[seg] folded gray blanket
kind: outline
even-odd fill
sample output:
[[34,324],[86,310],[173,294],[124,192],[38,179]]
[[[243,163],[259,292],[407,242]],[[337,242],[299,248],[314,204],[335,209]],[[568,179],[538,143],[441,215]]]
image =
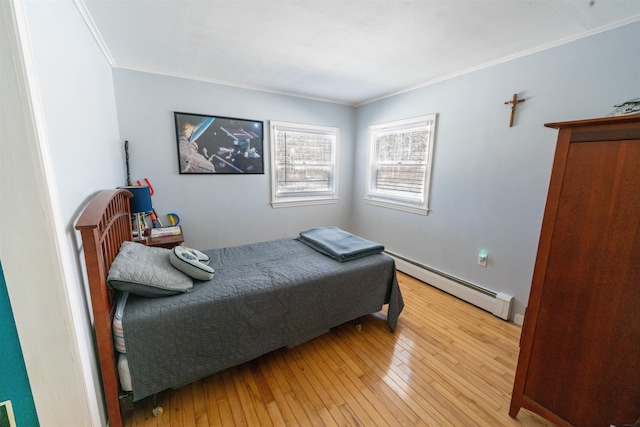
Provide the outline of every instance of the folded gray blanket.
[[360,258],[366,256],[381,253],[384,249],[384,245],[369,241],[360,237],[347,232],[337,227],[333,226],[316,228],[301,232],[298,240],[306,244],[316,250],[340,262],[344,262]]

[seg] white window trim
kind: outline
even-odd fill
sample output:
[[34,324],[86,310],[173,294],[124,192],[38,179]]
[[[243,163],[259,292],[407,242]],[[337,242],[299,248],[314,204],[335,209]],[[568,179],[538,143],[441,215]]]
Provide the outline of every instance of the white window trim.
[[[369,126],[368,133],[367,167],[366,182],[365,203],[372,205],[395,209],[422,215],[428,215],[429,209],[432,163],[437,120],[437,114],[428,115]],[[430,123],[431,121],[431,129],[429,137],[429,146],[427,152],[427,157],[425,177],[423,199],[422,203],[416,203],[401,197],[396,197],[389,195],[382,195],[379,193],[372,193],[371,185],[372,181],[372,165],[374,152],[373,141],[373,135],[396,130],[404,130]]]
[[[273,208],[280,208],[338,203],[338,175],[339,167],[338,157],[340,134],[340,129],[336,127],[294,123],[290,122],[274,121],[270,121],[271,163],[271,204]],[[331,135],[335,135],[335,146],[333,152],[333,194],[318,196],[308,196],[277,198],[277,171],[275,141],[275,136],[277,131],[311,131],[314,133]]]

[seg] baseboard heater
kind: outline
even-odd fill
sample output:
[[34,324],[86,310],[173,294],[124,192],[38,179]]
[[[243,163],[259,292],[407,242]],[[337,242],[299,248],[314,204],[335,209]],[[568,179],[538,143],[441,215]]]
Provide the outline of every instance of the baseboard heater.
[[500,292],[495,292],[458,278],[425,265],[388,251],[384,252],[394,259],[398,270],[465,301],[493,314],[498,317],[506,320],[510,319],[513,296]]

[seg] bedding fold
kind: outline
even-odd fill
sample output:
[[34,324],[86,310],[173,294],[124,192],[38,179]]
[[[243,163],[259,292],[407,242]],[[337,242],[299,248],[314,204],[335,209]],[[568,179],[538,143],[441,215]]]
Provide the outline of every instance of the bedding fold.
[[352,234],[332,225],[331,227],[320,227],[300,232],[298,240],[316,250],[340,262],[345,262],[371,255],[380,253],[384,251],[384,246]]

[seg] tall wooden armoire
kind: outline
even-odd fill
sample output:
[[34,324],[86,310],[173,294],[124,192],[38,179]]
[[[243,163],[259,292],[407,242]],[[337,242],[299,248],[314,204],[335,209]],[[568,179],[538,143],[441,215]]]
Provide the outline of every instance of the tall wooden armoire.
[[546,124],[545,126],[558,129],[559,133],[528,305],[521,336],[520,351],[509,415],[515,418],[521,408],[526,408],[560,425],[601,426],[632,424],[640,418],[640,115]]

